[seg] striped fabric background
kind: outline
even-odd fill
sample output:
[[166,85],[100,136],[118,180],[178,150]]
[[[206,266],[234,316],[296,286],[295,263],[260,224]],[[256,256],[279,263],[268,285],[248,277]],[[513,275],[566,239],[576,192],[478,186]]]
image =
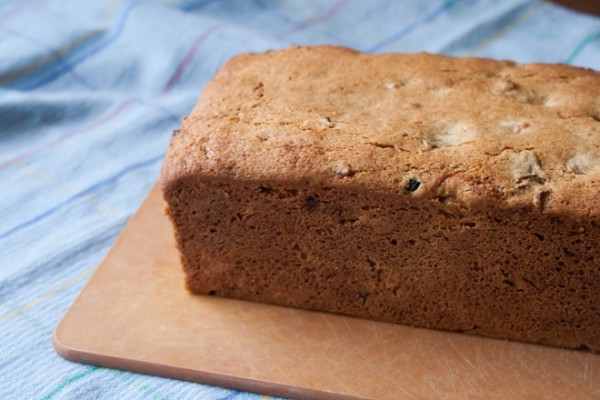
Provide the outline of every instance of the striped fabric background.
[[104,0],[0,0],[0,399],[260,399],[266,396],[72,363],[59,358],[51,346],[52,331],[158,177],[162,158],[172,130],[192,107],[199,92],[220,64],[236,53],[285,47],[291,44],[336,43],[369,52],[428,51],[460,56],[470,55],[514,59],[521,62],[559,62],[600,69],[600,19],[536,0],[425,0],[421,1],[311,0],[181,0],[149,1]]

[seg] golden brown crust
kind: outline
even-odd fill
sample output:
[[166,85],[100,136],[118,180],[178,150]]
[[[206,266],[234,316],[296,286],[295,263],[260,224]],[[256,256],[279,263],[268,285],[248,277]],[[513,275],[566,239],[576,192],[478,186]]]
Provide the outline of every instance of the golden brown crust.
[[[456,330],[474,330],[481,334],[573,347],[584,346],[599,350],[600,301],[594,293],[600,292],[600,73],[562,65],[533,64],[521,65],[508,61],[447,57],[422,53],[370,55],[339,47],[318,46],[238,56],[224,65],[204,90],[197,105],[171,143],[163,166],[162,187],[176,231],[190,288],[195,291],[350,314],[410,324]],[[419,266],[443,270],[431,280],[444,279],[447,286],[410,284],[402,280]],[[427,297],[436,304],[414,314],[410,309],[416,305],[389,288],[398,286],[417,299]],[[443,249],[437,257],[423,254],[406,258],[398,247],[379,246],[379,241],[402,243],[428,253]],[[465,284],[474,303],[461,312],[452,294]],[[288,264],[297,272],[277,272],[286,285],[267,276],[274,263]],[[430,311],[444,299],[433,292],[443,293],[454,306],[454,315]],[[499,304],[519,302],[500,322],[492,320]],[[289,250],[302,241],[307,258],[291,263],[298,250]],[[374,261],[388,281],[377,280],[367,259]],[[477,314],[478,300],[495,296],[481,315]],[[367,290],[351,283],[363,279],[375,279]],[[317,241],[313,232],[319,220],[326,233]],[[327,251],[344,239],[344,254]],[[469,262],[483,252],[489,256],[473,264]],[[403,221],[414,216],[418,218],[403,230]],[[351,250],[368,242],[373,250]],[[553,299],[559,299],[545,311],[539,309]],[[307,279],[306,285],[293,286],[296,279]],[[347,278],[334,278],[336,268]],[[356,293],[368,293],[369,303]],[[256,229],[261,237],[248,239]],[[247,277],[244,284],[234,275]],[[487,277],[478,280],[476,270]]]
[[[348,178],[335,172],[340,168],[350,168],[354,183],[383,188],[393,188],[395,180],[413,176],[421,176],[421,187],[415,196],[436,197],[443,177],[474,174],[492,181],[499,196],[484,201],[500,201],[510,207],[536,203],[540,192],[546,193],[548,212],[565,212],[600,217],[600,203],[592,200],[600,183],[600,84],[599,72],[560,65],[531,64],[525,65],[481,59],[460,59],[428,54],[399,54],[369,55],[342,48],[323,46],[238,56],[225,65],[206,88],[191,116],[184,122],[181,134],[173,141],[165,165],[177,174],[213,173],[242,178],[292,179],[297,176],[332,184]],[[565,189],[572,200],[567,210],[552,198],[561,195]],[[455,195],[467,202],[481,199],[472,197],[467,188]],[[583,187],[584,191],[573,193],[571,187]]]

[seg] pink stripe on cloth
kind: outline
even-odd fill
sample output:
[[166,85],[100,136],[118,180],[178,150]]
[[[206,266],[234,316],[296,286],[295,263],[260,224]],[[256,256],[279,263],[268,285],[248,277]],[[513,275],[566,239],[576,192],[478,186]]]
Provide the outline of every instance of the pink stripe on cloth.
[[204,42],[214,33],[219,30],[223,28],[224,25],[220,24],[212,27],[207,30],[199,36],[193,44],[191,48],[181,62],[176,70],[171,77],[163,90],[159,96],[163,96],[167,94],[174,88],[177,83],[181,78],[185,69],[192,60],[199,49]]
[[43,145],[21,154],[6,161],[0,164],[0,169],[7,167],[25,159],[49,149],[57,145],[70,138],[81,134],[96,128],[108,122],[112,119],[120,114],[135,102],[137,99],[131,98],[122,103],[111,112],[102,118],[83,128],[73,131]]
[[[120,114],[139,99],[135,98],[129,98],[107,115],[91,124],[85,127],[66,134],[47,143],[10,159],[0,164],[0,169],[2,169],[42,152],[51,148],[65,141],[70,138],[81,134],[103,125]],[[180,79],[185,69],[192,60],[194,56],[204,42],[215,32],[223,28],[223,23],[212,27],[207,30],[198,37],[162,91],[157,97],[161,97],[169,93],[174,87]]]
[[303,30],[314,24],[324,21],[332,17],[341,10],[345,6],[353,0],[341,0],[329,9],[323,13],[300,23],[290,28],[282,34],[286,35],[295,32]]

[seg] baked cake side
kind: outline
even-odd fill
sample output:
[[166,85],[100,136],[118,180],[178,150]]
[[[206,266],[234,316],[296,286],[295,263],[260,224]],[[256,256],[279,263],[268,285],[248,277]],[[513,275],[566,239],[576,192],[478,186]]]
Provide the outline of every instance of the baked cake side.
[[181,254],[189,289],[194,292],[351,315],[385,321],[574,348],[600,349],[600,98],[600,73],[561,65],[531,64],[419,54],[369,55],[338,47],[318,46],[238,56],[223,66],[201,95],[198,104],[172,140],[163,167],[162,188]]

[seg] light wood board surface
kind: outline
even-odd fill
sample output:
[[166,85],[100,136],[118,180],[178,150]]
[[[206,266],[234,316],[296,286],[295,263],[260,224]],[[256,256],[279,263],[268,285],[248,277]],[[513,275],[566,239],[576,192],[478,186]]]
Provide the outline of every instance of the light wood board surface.
[[74,361],[294,398],[334,399],[343,398],[416,399],[600,399],[600,356],[588,353],[402,326],[327,314],[206,296],[191,295],[184,289],[182,273],[169,222],[163,213],[164,205],[158,187],[154,189],[137,214],[131,219],[112,249],[55,331],[54,346],[61,356]]

